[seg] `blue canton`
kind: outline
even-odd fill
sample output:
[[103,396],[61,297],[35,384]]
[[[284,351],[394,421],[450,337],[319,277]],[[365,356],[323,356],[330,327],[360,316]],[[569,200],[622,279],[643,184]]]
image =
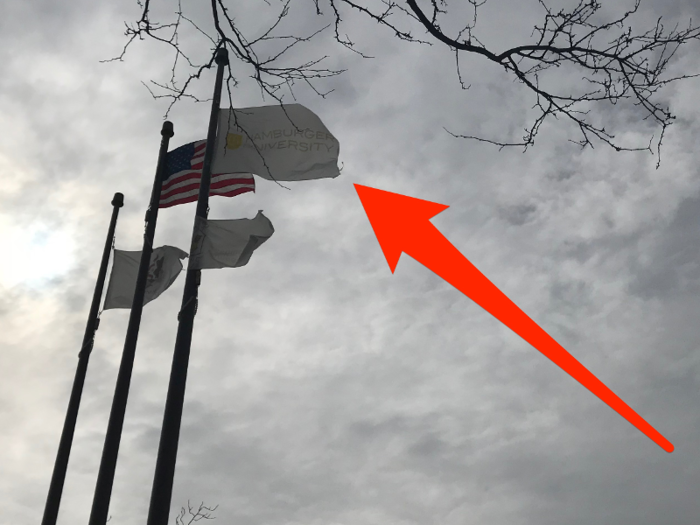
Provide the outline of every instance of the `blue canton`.
[[163,182],[167,181],[171,176],[185,170],[191,169],[191,162],[195,152],[194,143],[189,143],[178,148],[166,154],[166,164]]

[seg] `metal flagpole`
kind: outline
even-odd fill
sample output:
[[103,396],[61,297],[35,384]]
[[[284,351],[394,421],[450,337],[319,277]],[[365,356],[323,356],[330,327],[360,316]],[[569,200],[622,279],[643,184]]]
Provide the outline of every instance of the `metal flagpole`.
[[162,137],[154,182],[148,210],[145,218],[146,222],[143,247],[125,341],[103,450],[89,522],[89,525],[106,525],[108,513],[127,401],[142,311],[156,225],[162,184],[162,178],[169,141],[174,134],[172,122],[164,121],[161,132]]
[[[178,445],[194,319],[196,313],[198,289],[201,272],[188,267],[185,284],[181,309],[178,318],[179,323],[176,339],[156,465],[147,523],[149,525],[167,525],[169,516]],[[196,224],[196,217],[207,218],[211,173],[211,165],[214,153],[224,68],[228,63],[228,53],[222,46],[217,52],[215,59],[218,66],[208,132],[195,220]],[[190,261],[195,248],[196,225],[193,231],[190,252]]]
[[119,210],[123,205],[123,193],[115,193],[112,203],[113,209],[93,297],[81,349],[78,355],[79,359],[67,410],[44,512],[42,525],[52,525],[56,524],[70,453],[90,354],[93,348],[95,333],[99,325],[98,311],[102,296],[109,258],[113,242]]

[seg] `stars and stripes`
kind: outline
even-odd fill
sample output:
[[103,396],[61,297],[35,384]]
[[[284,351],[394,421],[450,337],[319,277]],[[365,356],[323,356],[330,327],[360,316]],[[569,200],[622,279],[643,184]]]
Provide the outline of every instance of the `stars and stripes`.
[[[166,159],[165,174],[163,180],[159,208],[165,208],[198,200],[199,190],[206,144],[206,139],[184,145],[168,153]],[[231,197],[244,193],[256,191],[253,175],[248,173],[212,173],[210,191],[210,196],[217,195]]]

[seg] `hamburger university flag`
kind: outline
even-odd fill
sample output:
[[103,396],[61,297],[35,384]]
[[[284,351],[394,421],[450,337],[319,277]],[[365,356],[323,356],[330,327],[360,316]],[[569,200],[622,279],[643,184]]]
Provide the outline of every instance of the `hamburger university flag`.
[[252,173],[268,180],[285,181],[294,181],[337,177],[340,173],[338,168],[339,144],[337,140],[314,113],[300,104],[287,104],[237,109],[220,109],[217,142],[212,168],[212,173]]

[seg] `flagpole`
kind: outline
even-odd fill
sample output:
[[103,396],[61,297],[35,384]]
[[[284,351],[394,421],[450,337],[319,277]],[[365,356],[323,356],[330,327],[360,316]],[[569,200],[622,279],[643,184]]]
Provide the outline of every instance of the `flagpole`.
[[[201,274],[199,270],[190,269],[189,263],[187,272],[181,309],[178,318],[179,323],[176,339],[156,465],[150,503],[147,525],[167,525],[169,516],[185,390],[194,319],[197,307],[198,288]],[[219,47],[215,59],[218,66],[208,131],[207,140],[190,251],[190,258],[195,251],[196,217],[206,218],[208,214],[208,204],[211,176],[211,168],[216,142],[216,137],[224,70],[228,62],[228,54],[225,47]]]
[[114,237],[119,210],[123,205],[123,193],[116,193],[111,203],[113,208],[100,266],[80,352],[78,364],[69,401],[49,489],[42,521],[42,525],[55,525],[59,509],[79,408],[90,355],[93,347],[95,334],[99,325],[98,313],[103,291],[107,268]]
[[174,133],[172,122],[164,121],[161,132],[162,136],[157,165],[149,206],[145,218],[146,222],[143,247],[125,341],[102,455],[89,521],[89,525],[105,525],[108,519],[108,513],[127,401],[139,330],[155,231],[162,185],[162,178],[169,142]]

